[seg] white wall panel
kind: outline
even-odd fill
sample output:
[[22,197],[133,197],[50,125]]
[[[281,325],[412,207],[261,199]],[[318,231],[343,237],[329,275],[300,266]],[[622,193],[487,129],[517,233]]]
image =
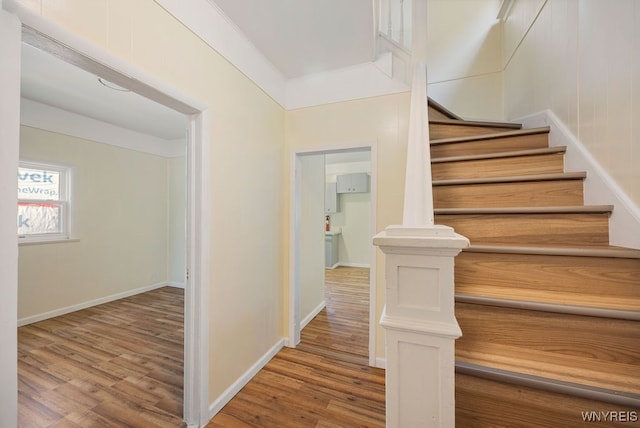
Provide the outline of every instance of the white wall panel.
[[[547,109],[554,112],[636,204],[640,205],[640,168],[636,168],[640,160],[640,141],[637,122],[640,117],[640,92],[637,88],[640,84],[640,2],[633,0],[606,2],[598,0],[555,0],[551,1],[517,0],[505,27],[505,117],[509,119],[525,116]],[[515,52],[509,58],[509,51],[513,47]],[[531,18],[532,23],[527,30],[527,23]],[[536,4],[542,7],[537,14]]]
[[541,9],[548,0],[515,0],[508,17],[504,24],[505,29],[504,36],[504,52],[505,63],[507,63],[518,48],[519,44],[522,42]]

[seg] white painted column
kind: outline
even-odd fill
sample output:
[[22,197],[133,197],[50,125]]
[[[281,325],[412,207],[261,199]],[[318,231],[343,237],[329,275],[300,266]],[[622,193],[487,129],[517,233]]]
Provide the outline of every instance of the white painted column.
[[0,351],[0,427],[17,427],[18,406],[17,383],[17,320],[18,274],[18,240],[16,226],[17,204],[17,173],[19,154],[21,39],[21,23],[17,17],[5,11],[0,3],[0,201],[0,277]]
[[468,239],[455,233],[451,227],[434,225],[422,227],[391,226],[374,238],[374,243],[386,254],[386,305],[380,322],[386,333],[386,427],[392,428],[435,427],[455,427],[454,375],[455,366],[454,341],[462,335],[454,314],[454,258],[461,250],[469,245]]

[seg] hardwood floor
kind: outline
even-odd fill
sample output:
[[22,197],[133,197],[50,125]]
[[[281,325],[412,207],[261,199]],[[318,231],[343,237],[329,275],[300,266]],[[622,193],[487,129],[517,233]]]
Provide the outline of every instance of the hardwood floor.
[[315,427],[319,428],[338,427],[385,427],[385,371],[367,366],[369,286],[368,269],[352,268],[338,268],[326,271],[326,293],[327,307],[306,326],[301,335],[302,342],[296,349],[284,348],[210,421],[206,428],[290,427],[294,428]]
[[165,286],[159,289],[18,328],[18,365],[19,427],[178,427],[182,426],[184,290]]
[[362,364],[368,364],[369,310],[369,268],[340,267],[325,270],[325,298],[327,305],[301,332],[301,342],[297,349],[328,355],[335,355],[343,359],[348,358]]
[[[160,289],[22,327],[18,329],[19,427],[182,427],[183,338],[184,290],[166,287]],[[326,308],[301,332],[302,342],[297,349],[283,348],[206,427],[212,428],[279,427],[303,428],[308,427],[385,427],[385,370],[368,367],[368,333],[369,269],[339,268],[326,271]]]

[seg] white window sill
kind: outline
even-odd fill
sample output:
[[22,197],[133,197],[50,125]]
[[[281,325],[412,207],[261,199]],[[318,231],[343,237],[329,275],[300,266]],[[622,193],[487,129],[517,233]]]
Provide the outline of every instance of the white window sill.
[[51,244],[70,243],[79,242],[80,240],[76,238],[72,238],[68,239],[62,239],[40,240],[19,240],[19,246],[37,245],[46,244]]

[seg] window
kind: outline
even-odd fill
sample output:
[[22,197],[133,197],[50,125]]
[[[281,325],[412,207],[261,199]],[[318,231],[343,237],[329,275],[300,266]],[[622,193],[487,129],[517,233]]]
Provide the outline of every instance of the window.
[[70,238],[70,168],[65,166],[38,162],[21,162],[18,171],[18,205],[17,230],[20,242],[33,242],[65,240]]

